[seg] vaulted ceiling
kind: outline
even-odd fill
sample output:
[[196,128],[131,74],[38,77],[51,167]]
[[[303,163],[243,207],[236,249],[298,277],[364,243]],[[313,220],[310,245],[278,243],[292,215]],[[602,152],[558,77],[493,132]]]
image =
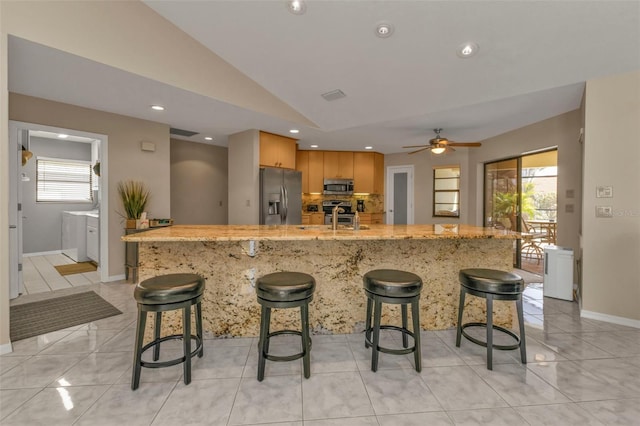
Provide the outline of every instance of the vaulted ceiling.
[[[402,146],[424,143],[433,136],[432,128],[444,128],[443,135],[452,140],[471,141],[482,140],[578,108],[586,80],[640,69],[640,3],[635,1],[333,1],[307,0],[304,15],[290,14],[283,0],[273,1],[144,1],[146,5],[166,19],[166,24],[176,26],[306,118],[294,122],[206,96],[12,36],[9,45],[9,87],[11,91],[166,123],[174,127],[196,131],[200,134],[185,139],[204,143],[203,136],[212,136],[215,144],[226,145],[228,135],[251,128],[287,135],[290,128],[297,128],[302,150],[315,143],[322,149],[362,150],[366,144],[383,153],[403,152]],[[167,107],[162,116],[136,109],[134,99],[160,99]],[[455,52],[465,42],[476,42],[480,50],[473,57],[462,59]],[[392,24],[393,32],[389,38],[376,37],[375,30],[379,23]],[[321,94],[340,89],[346,97],[328,102]]]

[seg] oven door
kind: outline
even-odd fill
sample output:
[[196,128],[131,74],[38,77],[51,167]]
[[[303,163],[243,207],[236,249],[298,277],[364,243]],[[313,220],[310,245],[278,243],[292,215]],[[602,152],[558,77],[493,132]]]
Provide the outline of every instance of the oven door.
[[[350,214],[340,214],[337,216],[338,224],[341,225],[349,225],[347,226],[353,225],[354,219],[354,215]],[[325,215],[325,222],[324,220],[325,225],[331,225],[332,223],[332,216],[330,215]]]

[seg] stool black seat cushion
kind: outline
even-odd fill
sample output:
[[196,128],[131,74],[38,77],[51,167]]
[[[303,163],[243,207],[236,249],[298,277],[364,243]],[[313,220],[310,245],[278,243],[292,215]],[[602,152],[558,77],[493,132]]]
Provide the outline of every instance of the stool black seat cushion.
[[524,289],[524,283],[521,277],[512,273],[498,270],[477,268],[478,269],[464,269],[459,272],[459,277],[461,284],[470,289],[485,293],[502,294],[515,294],[522,293]]
[[421,278],[415,274],[405,271],[385,269],[379,269],[367,272],[364,276],[363,284],[365,290],[380,296],[391,297],[412,297],[420,294],[423,284]]
[[177,303],[192,299],[197,297],[203,293],[205,288],[205,280],[196,274],[184,273],[177,273],[158,276],[145,280],[138,284],[134,291],[134,298],[138,303],[148,305],[156,305]]
[[287,302],[303,300],[313,296],[316,284],[315,280],[311,275],[298,272],[287,272],[285,271],[264,275],[257,280],[256,291],[258,299],[259,298],[275,302]]

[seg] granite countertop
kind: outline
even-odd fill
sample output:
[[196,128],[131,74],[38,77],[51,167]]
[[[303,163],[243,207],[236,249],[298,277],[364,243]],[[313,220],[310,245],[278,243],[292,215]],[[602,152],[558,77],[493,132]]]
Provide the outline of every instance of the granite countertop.
[[361,229],[356,231],[352,229],[342,227],[336,231],[332,230],[330,225],[280,225],[276,226],[256,225],[176,225],[123,236],[121,240],[131,242],[230,241],[264,240],[280,241],[323,240],[392,240],[415,239],[485,239],[489,238],[508,239],[518,239],[520,234],[510,231],[466,225],[378,225],[362,225]]

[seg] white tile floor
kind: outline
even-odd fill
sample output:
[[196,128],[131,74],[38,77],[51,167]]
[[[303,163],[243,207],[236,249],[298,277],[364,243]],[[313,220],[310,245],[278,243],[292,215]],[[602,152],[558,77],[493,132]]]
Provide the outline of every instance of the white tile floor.
[[[130,391],[130,380],[136,305],[132,297],[133,284],[121,282],[88,286],[121,310],[124,314],[14,343],[14,352],[0,357],[0,425],[177,425],[249,425],[266,424],[282,426],[371,425],[388,426],[433,425],[640,425],[640,330],[581,318],[575,303],[543,298],[539,285],[531,284],[526,292],[527,340],[528,365],[520,365],[518,351],[495,352],[493,372],[486,369],[485,349],[464,340],[460,348],[455,348],[455,330],[425,331],[422,335],[423,372],[413,370],[412,356],[381,355],[378,373],[370,372],[370,351],[364,348],[362,334],[313,337],[311,378],[303,379],[300,360],[287,363],[268,363],[264,382],[256,382],[257,351],[255,338],[205,339],[204,358],[194,358],[191,385],[183,385],[181,365],[160,369],[143,369],[140,389]],[[271,343],[274,349],[293,349],[292,336],[283,336],[284,341]],[[163,348],[163,356],[175,357],[178,342],[168,342]],[[399,344],[397,336],[386,334],[385,342]]]
[[75,263],[73,260],[61,254],[52,254],[50,255],[32,256],[23,258],[23,266],[24,294],[28,295],[32,294],[49,292],[62,289],[83,286],[100,282],[100,278],[98,272],[93,272],[61,276],[53,266]]

